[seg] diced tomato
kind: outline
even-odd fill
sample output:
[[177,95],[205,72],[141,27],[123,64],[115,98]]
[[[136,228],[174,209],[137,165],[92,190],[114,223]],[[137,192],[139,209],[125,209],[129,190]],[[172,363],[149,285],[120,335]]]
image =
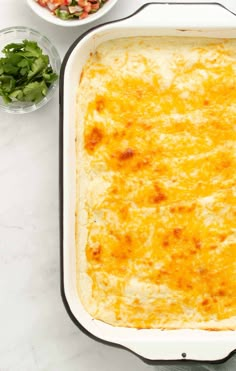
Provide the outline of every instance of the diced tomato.
[[88,17],[88,13],[87,12],[83,12],[80,16],[80,19],[83,19]]
[[84,7],[84,11],[88,13],[91,11],[92,7],[91,3],[89,1],[88,4]]
[[78,4],[79,6],[84,7],[88,4],[88,1],[86,0],[78,0]]
[[40,6],[45,7],[47,6],[47,0],[39,0],[37,1]]
[[[69,0],[51,0],[49,1],[57,5],[58,6],[63,6],[70,5],[71,1]],[[48,0],[47,2],[49,2]]]

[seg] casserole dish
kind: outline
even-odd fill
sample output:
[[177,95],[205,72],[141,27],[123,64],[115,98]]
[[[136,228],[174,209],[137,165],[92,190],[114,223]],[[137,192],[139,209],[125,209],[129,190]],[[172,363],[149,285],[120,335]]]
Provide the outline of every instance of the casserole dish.
[[114,327],[94,319],[86,312],[79,299],[76,286],[76,262],[75,229],[76,174],[75,132],[76,112],[76,96],[78,84],[83,67],[89,56],[102,42],[118,38],[130,36],[177,36],[236,38],[236,17],[218,5],[208,4],[193,4],[189,5],[177,4],[150,3],[143,7],[132,16],[120,21],[112,22],[91,30],[75,41],[66,56],[63,65],[61,77],[60,106],[60,153],[61,219],[61,286],[63,299],[69,314],[76,324],[80,325],[92,335],[99,339],[126,347],[147,360],[179,360],[184,359],[202,361],[220,361],[232,354],[235,349],[236,339],[235,331],[182,330],[169,330],[145,329],[139,330],[134,328]]

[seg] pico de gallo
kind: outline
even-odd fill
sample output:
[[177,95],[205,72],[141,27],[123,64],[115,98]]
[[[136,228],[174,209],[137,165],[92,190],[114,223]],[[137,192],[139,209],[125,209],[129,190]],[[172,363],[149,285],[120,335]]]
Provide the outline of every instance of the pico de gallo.
[[109,0],[35,0],[41,6],[49,9],[53,14],[61,19],[65,20],[74,19],[83,19],[96,12]]

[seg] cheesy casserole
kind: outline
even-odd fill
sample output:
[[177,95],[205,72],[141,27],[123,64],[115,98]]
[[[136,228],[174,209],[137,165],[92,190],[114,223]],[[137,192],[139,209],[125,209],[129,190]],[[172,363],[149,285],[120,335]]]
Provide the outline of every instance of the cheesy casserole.
[[236,40],[228,40],[200,38],[144,37],[140,38],[124,38],[103,43],[89,59],[84,68],[78,88],[76,141],[77,163],[76,245],[77,253],[77,276],[78,294],[85,308],[94,318],[116,326],[171,329],[190,328],[215,330],[236,329],[236,86]]

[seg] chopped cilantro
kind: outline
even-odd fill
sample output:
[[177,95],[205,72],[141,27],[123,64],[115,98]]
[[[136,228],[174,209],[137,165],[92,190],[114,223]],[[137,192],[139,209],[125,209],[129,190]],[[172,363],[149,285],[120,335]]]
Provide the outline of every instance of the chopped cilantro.
[[48,89],[53,82],[59,77],[53,70],[50,64],[49,57],[43,53],[43,52],[36,42],[25,40],[21,43],[13,43],[6,45],[2,51],[6,57],[0,58],[0,94],[6,103],[9,103],[13,101],[17,101],[38,102],[46,96]]

